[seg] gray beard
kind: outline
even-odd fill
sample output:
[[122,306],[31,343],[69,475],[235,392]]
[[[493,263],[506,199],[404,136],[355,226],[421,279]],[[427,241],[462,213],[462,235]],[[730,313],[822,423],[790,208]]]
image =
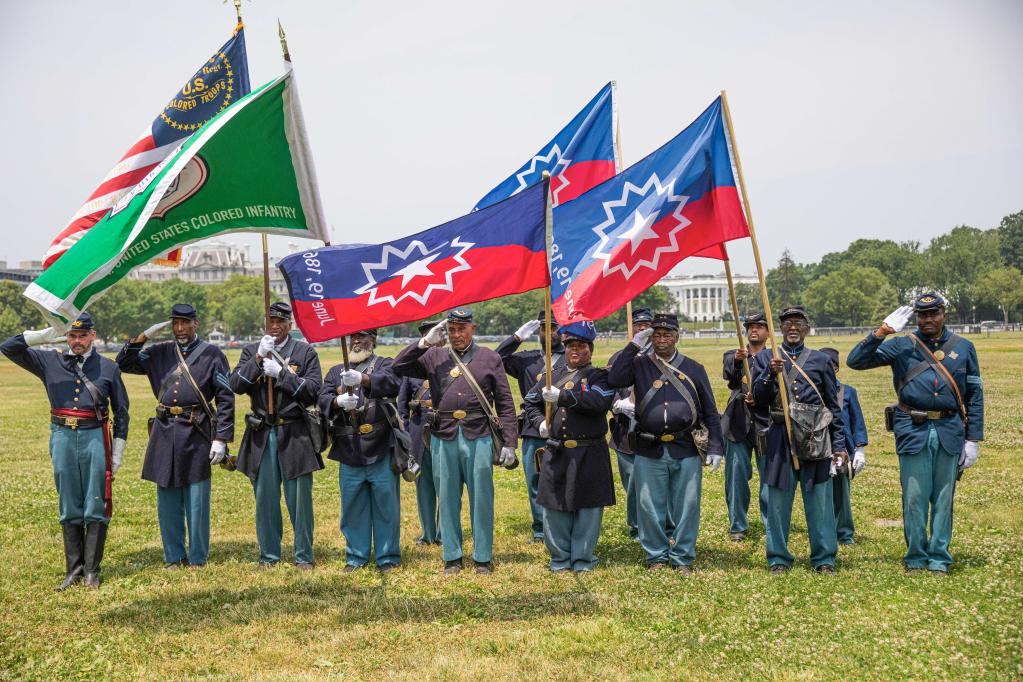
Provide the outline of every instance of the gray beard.
[[362,362],[371,357],[374,351],[373,349],[368,349],[364,350],[352,351],[349,354],[349,360],[350,364],[357,364]]

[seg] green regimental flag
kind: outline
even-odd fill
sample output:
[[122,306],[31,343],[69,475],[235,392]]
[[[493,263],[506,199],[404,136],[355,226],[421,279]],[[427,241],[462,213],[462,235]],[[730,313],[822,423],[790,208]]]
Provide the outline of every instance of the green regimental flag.
[[26,289],[25,295],[44,309],[58,322],[66,324],[136,267],[185,244],[228,232],[255,231],[327,240],[327,230],[293,74],[290,68],[284,75],[247,95],[205,124],[124,197],[70,249]]

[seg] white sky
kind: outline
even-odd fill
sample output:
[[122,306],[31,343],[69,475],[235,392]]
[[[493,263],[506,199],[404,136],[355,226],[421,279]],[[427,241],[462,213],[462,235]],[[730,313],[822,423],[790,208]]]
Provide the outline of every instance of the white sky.
[[[607,80],[617,79],[624,160],[627,166],[663,143],[695,118],[722,88],[727,88],[765,265],[772,265],[787,246],[799,261],[813,260],[860,237],[927,240],[959,224],[993,228],[1003,215],[1023,209],[1023,2],[1016,0],[821,3],[695,0],[667,2],[332,2],[255,0],[244,4],[252,87],[278,76],[282,69],[275,22],[279,16],[288,34],[333,242],[386,241],[457,217],[546,143]],[[216,0],[177,2],[2,2],[0,29],[2,150],[0,260],[37,259],[102,177],[201,62],[226,40],[233,25],[233,8]],[[731,247],[735,272],[752,272],[751,248],[744,241]],[[717,272],[717,264],[697,259],[685,271]],[[284,254],[284,238],[271,238],[271,252]]]

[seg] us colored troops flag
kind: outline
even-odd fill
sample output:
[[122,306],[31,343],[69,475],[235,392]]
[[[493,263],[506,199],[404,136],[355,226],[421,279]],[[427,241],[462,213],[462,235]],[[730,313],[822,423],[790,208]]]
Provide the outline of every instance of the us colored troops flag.
[[44,269],[49,268],[147,174],[178,147],[181,141],[191,135],[214,116],[248,93],[250,89],[244,31],[240,23],[231,38],[213,54],[170,100],[152,123],[129,148],[93,191],[68,224],[55,238],[48,249],[43,262]]
[[511,196],[540,181],[545,170],[551,174],[552,205],[556,206],[574,199],[594,186],[615,175],[618,169],[616,149],[617,114],[615,103],[615,82],[611,81],[603,87],[597,94],[554,138],[513,174],[488,193],[474,208],[479,209]]
[[89,230],[64,255],[27,288],[25,295],[61,321],[72,319],[133,268],[170,249],[228,231],[259,231],[325,240],[328,235],[292,70],[288,72],[233,104],[204,125],[115,204],[93,229]]
[[289,255],[278,263],[289,288],[296,323],[309,342],[324,341],[371,328],[419,320],[453,307],[543,287],[549,283],[546,250],[546,223],[548,182],[542,181],[503,201],[412,236],[379,245],[332,246]]
[[724,257],[720,244],[749,235],[736,185],[727,130],[723,118],[722,103],[719,97],[686,129],[654,153],[578,198],[554,209],[553,243],[551,258],[553,311],[560,324],[604,318],[657,282],[678,262],[689,256]]

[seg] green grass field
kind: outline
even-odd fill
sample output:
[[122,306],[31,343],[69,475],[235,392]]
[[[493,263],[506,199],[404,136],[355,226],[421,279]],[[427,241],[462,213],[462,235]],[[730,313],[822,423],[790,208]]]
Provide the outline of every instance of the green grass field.
[[[883,431],[881,412],[892,396],[890,371],[841,372],[839,377],[858,387],[869,430],[868,467],[852,486],[858,544],[841,548],[836,578],[811,573],[800,498],[793,513],[792,546],[798,562],[788,575],[771,576],[766,571],[762,528],[756,519],[746,543],[728,541],[722,474],[706,471],[696,573],[687,579],[670,572],[647,572],[641,550],[624,532],[624,497],[605,514],[598,569],[585,577],[549,574],[543,545],[528,545],[528,509],[521,470],[496,470],[496,572],[485,579],[468,572],[446,580],[437,547],[419,548],[413,486],[403,482],[402,568],[384,577],[371,569],[344,576],[336,463],[315,476],[317,570],[307,574],[283,564],[270,571],[257,571],[253,492],[245,476],[214,469],[210,563],[203,570],[163,571],[153,484],[140,480],[146,419],[155,403],[143,377],[127,377],[133,418],[127,454],[115,487],[115,516],[110,527],[101,591],[53,592],[64,570],[48,446],[47,404],[39,381],[6,360],[0,360],[0,443],[0,677],[12,679],[188,679],[192,678],[495,679],[1007,679],[1023,677],[1023,466],[1019,461],[1022,421],[1023,335],[975,337],[984,374],[987,418],[979,465],[966,473],[957,492],[953,553],[957,561],[949,578],[903,574],[899,484],[893,438]],[[684,351],[706,364],[713,379],[719,377],[724,340],[685,343]],[[324,368],[340,361],[338,348],[320,353]],[[843,356],[857,339],[835,338]],[[596,350],[599,363],[616,349],[603,345]],[[719,402],[726,396],[723,382],[715,381]],[[245,404],[238,404],[239,439]],[[287,562],[291,531],[285,532]],[[830,345],[818,337],[810,346]]]

